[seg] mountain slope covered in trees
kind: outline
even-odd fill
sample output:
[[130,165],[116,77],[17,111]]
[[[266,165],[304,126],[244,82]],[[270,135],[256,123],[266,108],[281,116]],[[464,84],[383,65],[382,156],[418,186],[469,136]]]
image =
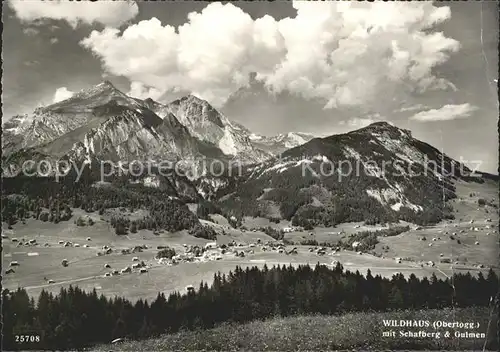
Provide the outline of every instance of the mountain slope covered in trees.
[[217,178],[200,180],[205,193],[218,200],[222,208],[240,218],[245,215],[252,216],[275,217],[291,220],[294,224],[309,227],[320,225],[330,226],[345,222],[364,221],[368,224],[401,220],[422,224],[434,223],[454,216],[445,201],[456,197],[454,183],[458,179],[470,182],[482,182],[481,175],[472,175],[471,170],[427,144],[412,137],[411,133],[382,121],[348,133],[322,138],[315,138],[304,144],[286,151],[278,157],[244,167],[241,173],[231,170],[236,177],[225,175]]

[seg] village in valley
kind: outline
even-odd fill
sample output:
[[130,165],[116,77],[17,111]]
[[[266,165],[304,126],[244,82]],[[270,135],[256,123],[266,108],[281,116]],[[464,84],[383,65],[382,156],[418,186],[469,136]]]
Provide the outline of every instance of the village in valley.
[[[320,227],[310,230],[290,225],[285,221],[275,224],[266,219],[246,218],[242,226],[233,229],[229,220],[218,214],[211,214],[210,221],[202,220],[203,224],[213,227],[217,234],[216,241],[196,238],[183,231],[177,232],[141,230],[118,237],[109,225],[110,216],[74,210],[74,220],[56,224],[30,219],[9,227],[5,223],[2,235],[3,246],[4,287],[11,289],[22,287],[35,296],[43,289],[57,293],[60,288],[73,284],[109,295],[119,294],[122,287],[128,287],[130,298],[153,298],[159,291],[167,294],[175,291],[186,292],[191,287],[196,288],[201,281],[210,282],[216,272],[229,272],[237,266],[310,265],[322,264],[333,268],[340,262],[347,270],[365,272],[370,269],[372,273],[388,277],[400,272],[424,277],[433,273],[439,277],[446,277],[456,272],[478,272],[496,268],[495,246],[498,230],[492,218],[496,209],[491,205],[477,205],[478,200],[489,195],[481,192],[492,188],[481,184],[475,186],[476,195],[466,194],[454,200],[456,208],[464,212],[455,220],[448,220],[432,226],[420,226],[407,223],[368,226],[362,223],[342,224],[334,228]],[[368,233],[376,233],[377,243],[369,246],[364,242]],[[388,236],[387,228],[396,231]],[[356,233],[364,233],[357,241]],[[469,184],[463,191],[470,191]],[[282,238],[276,239],[276,232]]]

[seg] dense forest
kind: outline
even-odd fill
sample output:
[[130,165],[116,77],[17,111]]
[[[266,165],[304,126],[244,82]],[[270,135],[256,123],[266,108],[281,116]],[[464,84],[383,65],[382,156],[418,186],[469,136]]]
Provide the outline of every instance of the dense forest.
[[[318,264],[313,268],[309,266],[284,266],[242,269],[238,267],[227,275],[215,274],[212,286],[202,282],[198,289],[182,295],[176,292],[167,297],[161,292],[152,303],[141,300],[133,303],[123,298],[108,298],[93,291],[88,293],[74,287],[64,288],[56,295],[42,291],[37,300],[30,298],[25,290],[3,291],[3,348],[7,350],[34,349],[77,349],[101,343],[107,343],[116,338],[143,339],[165,333],[172,333],[183,330],[212,328],[226,322],[240,323],[279,316],[305,315],[315,313],[330,315],[339,315],[348,312],[382,312],[405,309],[439,309],[450,307],[492,306],[499,284],[499,278],[491,269],[485,277],[481,272],[477,277],[467,274],[456,274],[451,278],[440,280],[434,275],[430,278],[419,279],[413,274],[406,278],[400,273],[390,279],[374,276],[368,271],[366,276],[344,270],[340,263],[333,269]],[[16,335],[39,336],[38,341],[21,343],[16,341]],[[492,350],[499,346],[486,346]]]
[[[97,212],[102,216],[107,209],[119,208],[133,211],[139,209],[146,209],[149,214],[140,219],[132,221],[123,216],[113,216],[110,221],[117,235],[122,235],[142,229],[176,231],[186,229],[196,236],[210,239],[214,238],[215,233],[205,226],[201,225],[197,217],[186,207],[186,202],[194,202],[199,200],[187,192],[183,193],[165,178],[159,188],[145,186],[139,183],[133,183],[128,179],[113,178],[107,183],[97,184],[97,175],[85,174],[77,181],[70,175],[58,180],[52,177],[25,177],[21,176],[3,179],[2,207],[1,212],[2,220],[10,226],[29,217],[56,223],[69,220],[72,216],[71,208],[80,208],[87,212]],[[204,202],[204,208],[209,208],[208,202]]]

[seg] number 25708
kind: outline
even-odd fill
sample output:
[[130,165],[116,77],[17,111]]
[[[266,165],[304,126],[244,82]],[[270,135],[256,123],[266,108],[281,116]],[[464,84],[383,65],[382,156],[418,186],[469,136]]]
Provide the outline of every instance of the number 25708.
[[39,335],[15,335],[15,339],[16,343],[29,343],[40,342],[40,340],[41,340]]

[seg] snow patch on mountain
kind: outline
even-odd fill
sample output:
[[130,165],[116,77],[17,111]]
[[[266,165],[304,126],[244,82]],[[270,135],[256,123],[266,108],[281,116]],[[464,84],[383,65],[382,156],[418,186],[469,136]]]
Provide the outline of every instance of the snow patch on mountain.
[[205,199],[209,199],[214,196],[219,189],[228,186],[228,180],[226,179],[211,177],[203,177],[198,178],[197,190],[200,195]]
[[302,135],[298,133],[291,132],[286,134],[286,137],[283,138],[284,142],[286,148],[292,148],[303,144],[309,141],[310,139],[306,138]]
[[361,155],[356,151],[353,148],[346,146],[343,147],[343,152],[346,158],[353,158],[357,160],[361,160]]
[[258,141],[263,139],[265,137],[256,134],[254,133],[253,133],[249,135],[249,139],[253,141]]
[[366,193],[371,197],[377,200],[382,205],[386,206],[392,203],[391,208],[396,211],[400,211],[401,207],[406,207],[411,209],[415,211],[419,211],[423,210],[423,208],[408,201],[402,194],[391,188],[386,188],[384,189],[366,189]]
[[232,155],[237,155],[238,153],[238,149],[235,142],[234,137],[231,130],[226,126],[223,137],[220,139],[218,145],[220,149],[225,153],[223,154]]

